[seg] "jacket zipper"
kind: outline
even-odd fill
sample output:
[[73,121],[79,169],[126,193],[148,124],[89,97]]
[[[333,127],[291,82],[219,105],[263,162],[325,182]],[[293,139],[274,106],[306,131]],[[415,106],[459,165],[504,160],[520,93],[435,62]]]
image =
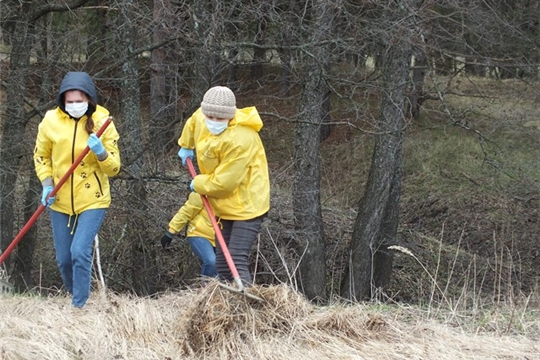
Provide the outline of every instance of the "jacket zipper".
[[[72,161],[71,159],[72,164],[74,163],[75,159],[75,148],[77,129],[78,125],[78,121],[75,120],[74,123],[75,124],[72,144]],[[74,196],[74,175],[75,171],[70,175],[71,191],[71,203],[72,211],[75,215]]]

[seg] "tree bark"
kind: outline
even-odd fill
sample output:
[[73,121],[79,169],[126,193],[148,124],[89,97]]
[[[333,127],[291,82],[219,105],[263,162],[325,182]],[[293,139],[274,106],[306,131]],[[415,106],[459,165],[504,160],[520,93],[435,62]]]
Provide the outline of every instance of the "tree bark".
[[[10,56],[10,65],[7,78],[6,99],[6,106],[1,119],[0,166],[0,230],[1,246],[2,252],[9,246],[14,236],[14,213],[13,209],[15,188],[17,181],[20,164],[20,159],[24,150],[22,146],[24,133],[27,121],[24,110],[24,101],[29,73],[30,55],[33,44],[33,37],[35,29],[34,20],[29,17],[32,6],[28,3],[23,3],[13,34],[12,41],[12,50]],[[5,262],[9,264],[9,259]]]
[[[152,145],[150,148],[156,155],[165,152],[167,146],[173,139],[169,124],[173,121],[170,115],[169,106],[173,105],[168,103],[167,84],[167,80],[170,76],[166,62],[167,56],[167,47],[160,47],[152,50],[151,55],[150,90],[150,106],[149,137]],[[169,15],[172,11],[170,1],[166,0],[155,0],[153,3],[153,15],[154,29],[152,33],[154,43],[158,43],[163,39],[169,36]]]
[[[37,223],[25,234],[18,246],[16,254],[12,278],[15,289],[19,292],[26,291],[34,287],[34,281],[32,276],[33,268],[33,262],[38,233]],[[26,170],[24,177],[28,179],[23,211],[24,219],[25,225],[34,214],[40,204],[39,190],[41,189],[41,185],[35,173],[32,158],[28,155],[26,162],[23,166]],[[41,82],[39,100],[39,104],[47,104],[50,100],[50,95],[53,90],[50,68],[46,67],[50,57],[47,50],[47,41],[49,34],[45,31],[38,35],[41,48],[38,48],[38,65],[41,72]],[[42,23],[46,22],[49,16],[43,16],[39,22]]]
[[419,116],[422,105],[426,98],[426,95],[424,91],[424,81],[427,70],[427,58],[425,52],[422,50],[415,52],[415,62],[414,66],[412,70],[411,88],[409,97],[408,106],[409,110],[407,112],[412,120],[417,120]]
[[[259,47],[255,47],[253,55],[253,62],[251,68],[251,79],[260,79],[263,75],[263,63],[265,59],[266,50]],[[257,31],[255,35],[255,44],[261,45],[265,44],[268,25],[267,6],[263,6],[259,21],[258,22]]]
[[196,1],[193,7],[193,13],[192,17],[193,25],[193,32],[196,39],[202,46],[193,51],[193,82],[190,88],[191,98],[191,107],[194,111],[199,106],[205,92],[210,88],[213,83],[213,79],[214,75],[211,70],[213,66],[214,55],[211,50],[215,41],[213,32],[208,33],[208,26],[205,25],[208,20],[209,14],[206,13],[206,8],[214,6],[206,0]]
[[[37,235],[37,226],[32,226],[28,232],[23,237],[21,241],[18,245],[16,254],[13,275],[13,284],[17,292],[22,292],[34,287],[32,276],[33,266],[33,258]],[[37,177],[34,173],[33,168],[30,166],[27,174],[28,180],[28,186],[25,197],[23,213],[24,213],[24,221],[27,222],[35,212],[37,207],[39,204],[39,198],[36,194],[36,190],[40,189],[41,185]]]
[[299,108],[300,117],[295,130],[294,176],[293,183],[293,208],[295,219],[296,241],[297,252],[300,258],[298,279],[303,292],[309,299],[321,301],[326,299],[326,264],[325,243],[320,194],[321,164],[320,152],[321,132],[324,111],[323,106],[325,99],[328,95],[328,87],[325,76],[330,63],[330,54],[327,46],[318,43],[329,36],[332,18],[331,10],[332,4],[322,0],[315,3],[314,14],[317,19],[316,30],[311,40],[315,46],[311,50],[312,55],[306,65],[308,70]]
[[134,17],[132,11],[134,4],[134,0],[123,0],[118,20],[123,25],[118,27],[118,48],[123,60],[122,69],[123,73],[121,85],[122,97],[122,111],[120,132],[121,140],[124,145],[122,149],[124,169],[135,179],[128,186],[127,192],[128,203],[131,209],[127,227],[131,233],[131,270],[133,291],[141,295],[154,294],[155,264],[155,254],[147,230],[150,226],[146,223],[147,215],[147,192],[142,178],[144,163],[142,151],[142,133],[139,74],[136,58],[133,53],[135,47],[137,35],[137,29],[131,21]]
[[408,19],[399,25],[391,26],[384,38],[386,47],[381,66],[383,80],[379,119],[376,124],[378,133],[375,138],[375,145],[368,180],[363,198],[360,203],[358,213],[353,230],[350,252],[341,291],[342,296],[353,301],[370,300],[378,288],[387,284],[391,276],[392,256],[385,250],[389,242],[395,241],[397,233],[402,166],[402,147],[404,119],[404,106],[405,92],[410,65],[412,33],[414,29],[410,23],[412,15],[402,12],[413,7],[416,0],[406,0],[398,2],[406,6],[399,6],[391,18]]

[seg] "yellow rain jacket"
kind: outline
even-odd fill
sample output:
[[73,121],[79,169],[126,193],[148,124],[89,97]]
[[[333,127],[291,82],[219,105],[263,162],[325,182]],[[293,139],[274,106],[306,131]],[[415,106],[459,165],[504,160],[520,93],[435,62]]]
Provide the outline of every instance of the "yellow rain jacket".
[[186,233],[186,237],[202,237],[208,239],[215,248],[215,235],[211,221],[205,208],[200,195],[194,192],[191,192],[185,204],[181,207],[173,218],[169,223],[169,232],[175,234],[179,233],[187,224]]
[[[112,121],[100,138],[109,156],[103,161],[98,161],[97,157],[91,150],[84,158],[57,193],[54,201],[50,207],[52,210],[71,215],[79,214],[86,210],[108,208],[111,201],[109,182],[108,178],[119,174],[121,164],[118,143],[119,136]],[[52,176],[55,186],[86,147],[89,136],[85,129],[87,115],[76,121],[58,107],[48,111],[39,126],[34,155],[34,162],[36,173],[40,181]],[[108,110],[98,105],[92,116],[94,123],[94,132],[98,131],[109,115]]]
[[268,166],[263,144],[258,133],[263,126],[262,120],[254,106],[241,109],[237,109],[235,117],[229,121],[227,129],[219,135],[212,135],[208,130],[205,123],[205,117],[200,108],[187,120],[178,143],[182,147],[196,150],[197,162],[201,174],[195,177],[194,190],[198,193],[207,196],[215,215],[226,220],[247,220],[255,218],[268,212],[270,205],[270,190]]

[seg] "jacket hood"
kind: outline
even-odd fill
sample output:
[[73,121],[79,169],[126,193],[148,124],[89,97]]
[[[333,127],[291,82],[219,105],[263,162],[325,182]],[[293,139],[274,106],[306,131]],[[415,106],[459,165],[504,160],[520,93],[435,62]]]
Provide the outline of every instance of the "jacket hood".
[[248,126],[252,128],[256,131],[259,132],[263,126],[262,120],[256,108],[257,107],[245,107],[247,108],[237,109],[235,117],[229,122],[229,127],[237,125]]
[[69,90],[79,90],[87,94],[90,98],[94,104],[97,104],[97,94],[94,83],[88,73],[84,72],[68,72],[64,77],[61,83],[58,93],[56,101],[58,106],[63,110],[66,108],[62,100],[62,94]]

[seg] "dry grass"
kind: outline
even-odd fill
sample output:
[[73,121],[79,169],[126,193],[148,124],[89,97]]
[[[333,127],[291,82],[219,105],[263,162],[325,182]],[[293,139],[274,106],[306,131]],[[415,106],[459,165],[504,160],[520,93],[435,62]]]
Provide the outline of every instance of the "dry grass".
[[93,293],[88,306],[81,310],[72,309],[68,298],[60,296],[46,298],[17,296],[2,296],[0,303],[0,358],[5,360],[22,359],[130,359],[310,359],[540,359],[540,348],[534,336],[504,336],[482,332],[472,333],[430,320],[423,320],[418,309],[401,306],[382,307],[375,304],[347,306],[338,303],[325,307],[316,307],[286,286],[254,287],[249,290],[267,300],[263,303],[247,301],[245,297],[228,292],[213,282],[204,287],[175,293],[167,293],[155,299],[130,297],[123,295]]

